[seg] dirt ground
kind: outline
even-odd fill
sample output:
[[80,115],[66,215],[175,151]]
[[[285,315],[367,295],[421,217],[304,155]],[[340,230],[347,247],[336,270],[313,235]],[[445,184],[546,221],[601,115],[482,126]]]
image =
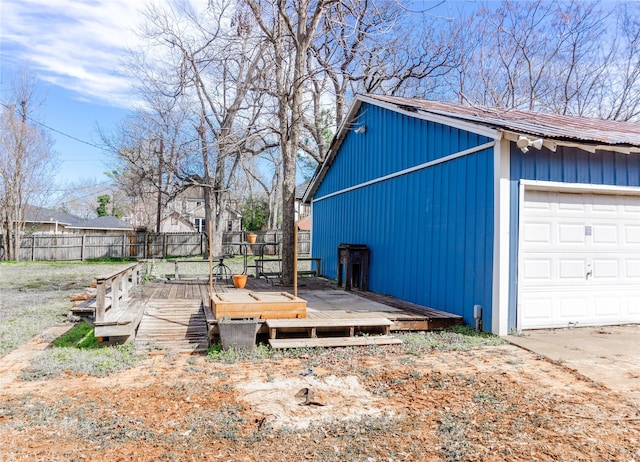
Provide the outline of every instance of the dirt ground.
[[199,356],[160,354],[146,357],[136,368],[103,377],[70,375],[41,381],[4,380],[0,394],[0,460],[27,460],[160,461],[177,460],[284,461],[328,461],[531,460],[640,461],[640,404],[627,396],[611,392],[567,368],[508,344],[467,350],[410,354],[398,346],[322,350],[293,358],[283,355],[251,362],[222,363]]

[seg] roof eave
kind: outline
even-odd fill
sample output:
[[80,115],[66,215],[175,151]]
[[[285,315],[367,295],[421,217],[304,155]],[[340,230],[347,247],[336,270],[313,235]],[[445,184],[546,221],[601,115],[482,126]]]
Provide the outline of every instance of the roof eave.
[[303,203],[309,203],[314,195],[332,163],[334,158],[349,130],[349,125],[352,124],[362,104],[365,103],[384,108],[407,116],[445,125],[450,126],[498,140],[502,137],[501,131],[488,127],[424,111],[416,107],[417,112],[409,111],[396,104],[386,102],[362,95],[357,95],[341,125],[332,140],[326,159],[317,170],[308,187],[303,197]]
[[363,100],[361,95],[357,95],[341,125],[332,139],[325,161],[319,166],[309,184],[303,196],[303,203],[310,203],[310,201],[324,177],[347,133],[349,124],[351,124],[361,105]]
[[543,139],[543,146],[555,153],[557,147],[560,146],[575,148],[594,154],[598,151],[608,151],[626,154],[636,154],[640,153],[640,147],[627,144],[605,144],[586,140],[582,141],[556,137],[534,133],[530,131],[518,131],[504,129],[504,138],[515,143],[520,136],[528,136],[532,138]]

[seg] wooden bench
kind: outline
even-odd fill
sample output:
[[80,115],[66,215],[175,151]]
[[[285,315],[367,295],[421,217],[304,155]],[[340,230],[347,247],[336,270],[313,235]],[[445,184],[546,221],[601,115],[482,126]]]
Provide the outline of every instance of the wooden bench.
[[356,327],[363,328],[382,328],[384,335],[389,335],[393,322],[385,318],[336,319],[321,319],[305,318],[303,319],[267,319],[266,323],[269,331],[269,335],[270,339],[276,339],[278,331],[306,330],[310,338],[317,338],[318,328],[329,330],[348,330],[349,337],[354,337]]
[[[256,268],[256,277],[263,276],[268,279],[271,277],[281,277],[281,270],[277,271],[270,271],[265,268],[265,264],[273,263],[277,263],[281,265],[282,259],[280,258],[261,258],[254,260],[255,264],[251,266]],[[321,273],[320,269],[321,267],[321,259],[314,257],[301,257],[297,259],[300,262],[308,261],[315,263],[315,269],[305,270],[298,270],[298,276],[311,276],[318,277]]]
[[[163,275],[168,279],[182,280],[197,279],[209,279],[209,259],[180,259],[178,260],[174,260],[174,272]],[[231,271],[224,263],[224,259],[228,257],[224,255],[212,257],[213,275],[215,280],[220,279],[229,280],[231,277]],[[203,265],[207,265],[200,270],[201,272],[184,272],[184,267],[195,266],[201,267]],[[183,266],[183,272],[180,271],[180,266]],[[221,267],[226,269],[221,271]]]

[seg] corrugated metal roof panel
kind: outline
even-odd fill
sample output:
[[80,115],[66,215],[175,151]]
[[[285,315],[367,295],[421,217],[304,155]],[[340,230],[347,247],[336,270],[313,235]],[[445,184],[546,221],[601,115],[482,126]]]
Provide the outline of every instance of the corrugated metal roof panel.
[[456,104],[377,95],[365,95],[369,98],[397,105],[401,108],[416,110],[453,118],[492,127],[531,134],[554,139],[620,145],[640,146],[640,123],[617,121],[512,110],[474,106],[467,106]]

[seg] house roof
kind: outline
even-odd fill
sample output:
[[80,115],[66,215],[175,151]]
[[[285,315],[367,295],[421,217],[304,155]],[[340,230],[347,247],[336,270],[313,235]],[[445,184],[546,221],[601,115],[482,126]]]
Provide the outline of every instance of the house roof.
[[68,228],[81,229],[90,229],[113,230],[131,230],[132,226],[126,223],[114,216],[103,216],[90,220],[86,220],[68,227]]
[[304,196],[304,194],[310,183],[310,180],[307,180],[302,183],[296,186],[295,189],[295,199],[298,200],[302,200]]
[[640,147],[640,124],[636,123],[571,116],[540,113],[508,109],[489,108],[478,106],[467,106],[458,104],[419,100],[397,97],[373,95],[366,95],[367,99],[388,103],[408,109],[447,117],[484,125],[489,127],[514,131],[561,140],[572,140],[593,143],[602,143],[608,145],[622,145]]
[[357,95],[341,125],[335,135],[324,163],[318,166],[310,185],[305,192],[303,200],[308,203],[315,193],[331,165],[340,146],[346,135],[356,123],[355,119],[362,104],[367,103],[407,115],[451,126],[483,135],[496,140],[505,139],[516,142],[519,136],[530,136],[543,139],[543,146],[555,151],[557,145],[573,146],[592,153],[598,150],[607,150],[627,153],[640,153],[640,124],[636,123],[512,110],[499,109],[396,97],[367,94]]
[[73,229],[122,230],[131,230],[132,226],[113,216],[107,216],[99,217],[94,219],[86,220],[63,211],[35,206],[28,206],[26,214],[26,222],[33,223],[49,223],[56,222],[65,226],[66,228]]
[[46,223],[55,222],[66,225],[72,225],[81,222],[82,219],[63,211],[46,208],[35,206],[27,206],[26,211],[26,222],[35,223]]

